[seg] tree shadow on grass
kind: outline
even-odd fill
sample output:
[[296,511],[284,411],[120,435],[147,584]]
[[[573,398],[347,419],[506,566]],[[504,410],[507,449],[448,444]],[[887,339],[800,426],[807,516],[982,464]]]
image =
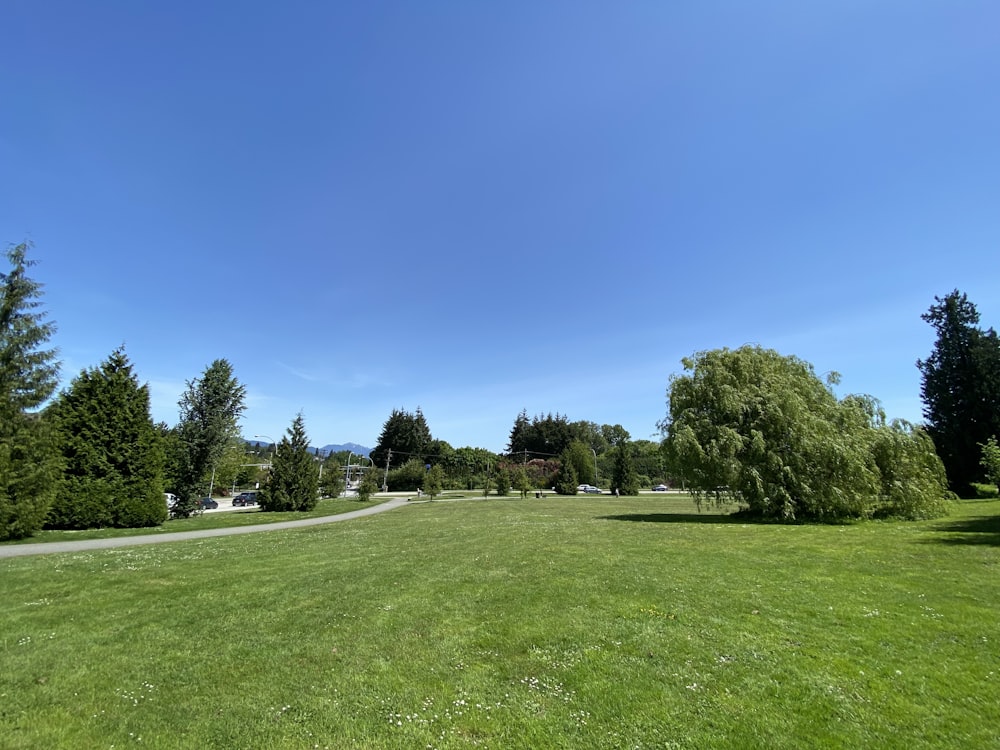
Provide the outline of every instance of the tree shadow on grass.
[[941,533],[926,541],[928,543],[938,543],[962,545],[977,545],[1000,546],[1000,516],[982,516],[958,520],[942,522],[934,527],[934,531]]
[[760,522],[745,517],[733,514],[681,513],[634,513],[628,514],[597,516],[594,520],[605,520],[650,523],[691,523],[714,524],[754,524]]

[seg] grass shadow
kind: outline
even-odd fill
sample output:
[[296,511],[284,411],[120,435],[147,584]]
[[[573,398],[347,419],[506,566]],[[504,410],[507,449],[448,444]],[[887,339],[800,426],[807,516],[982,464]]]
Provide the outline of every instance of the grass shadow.
[[738,523],[757,523],[752,520],[732,514],[679,513],[678,513],[634,513],[628,514],[597,516],[594,520],[605,520],[648,523],[721,523],[725,524]]
[[980,516],[965,519],[943,522],[935,526],[932,530],[948,536],[936,536],[927,543],[939,543],[961,545],[977,545],[1000,546],[1000,516]]

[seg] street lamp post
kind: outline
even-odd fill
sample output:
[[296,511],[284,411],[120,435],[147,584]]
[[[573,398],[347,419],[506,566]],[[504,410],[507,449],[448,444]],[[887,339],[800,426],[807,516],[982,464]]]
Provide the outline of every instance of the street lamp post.
[[349,455],[347,460],[347,464],[345,467],[345,491],[344,496],[347,497],[350,487],[350,465],[351,458],[354,454],[349,451]]
[[273,466],[273,458],[276,451],[276,444],[273,439],[267,435],[260,434],[258,435],[254,435],[255,439],[263,438],[267,438],[272,448],[271,457],[271,463]]
[[594,484],[597,485],[598,483],[597,460],[596,450],[592,448],[591,449],[594,456],[594,465],[595,471]]

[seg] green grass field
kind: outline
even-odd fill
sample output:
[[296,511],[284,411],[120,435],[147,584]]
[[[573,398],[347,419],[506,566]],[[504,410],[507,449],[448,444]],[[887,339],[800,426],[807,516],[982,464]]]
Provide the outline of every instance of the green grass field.
[[0,560],[4,612],[0,622],[0,748],[903,748],[1000,748],[1000,501],[964,502],[946,519],[916,523],[863,523],[841,526],[756,525],[694,511],[689,500],[649,495],[638,498],[585,497],[424,503],[345,523],[191,542]]

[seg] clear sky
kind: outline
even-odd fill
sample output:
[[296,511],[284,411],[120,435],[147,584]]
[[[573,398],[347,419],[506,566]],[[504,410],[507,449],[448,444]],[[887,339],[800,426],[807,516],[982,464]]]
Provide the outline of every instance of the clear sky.
[[666,410],[665,390],[682,357],[703,349],[759,343],[843,374],[838,395],[861,391],[881,399],[889,416],[921,420],[917,361],[931,352],[933,332],[919,317],[937,297],[959,287],[979,307],[985,326],[1000,327],[1000,5],[994,1],[664,2],[491,2],[173,2],[5,0],[0,15],[0,244],[31,240],[67,381],[122,344],[152,394],[153,418],[175,424],[183,385],[218,357],[228,358],[249,393],[243,435],[281,436],[301,409],[313,445],[351,441],[373,446],[392,408],[422,409],[436,439],[501,451],[519,410],[624,426],[634,438],[651,438]]

